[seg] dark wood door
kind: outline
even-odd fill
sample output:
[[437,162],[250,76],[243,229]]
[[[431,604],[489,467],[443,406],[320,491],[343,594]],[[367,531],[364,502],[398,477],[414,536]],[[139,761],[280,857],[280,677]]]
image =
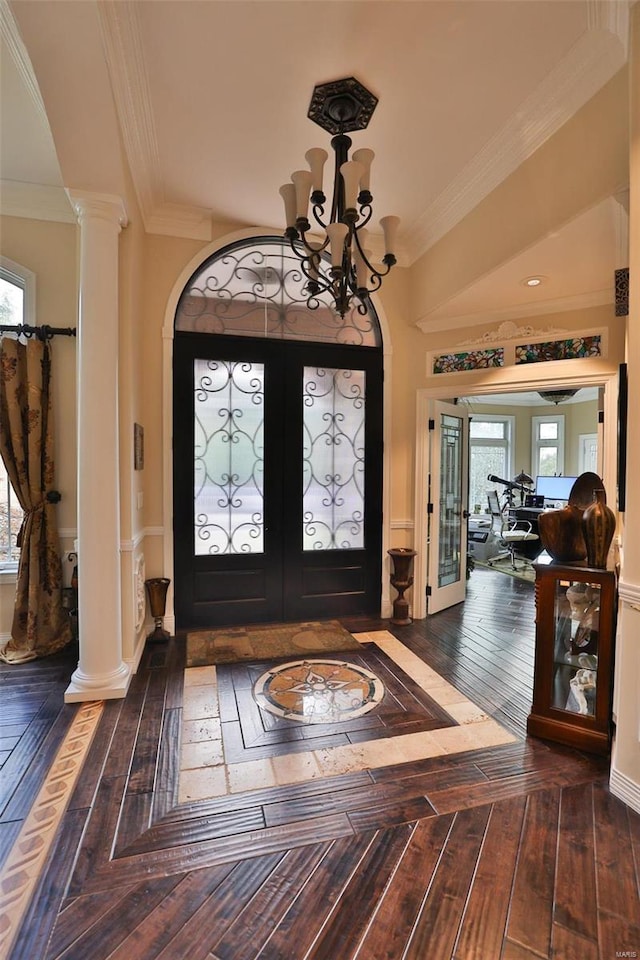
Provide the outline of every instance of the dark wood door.
[[187,334],[179,334],[174,341],[174,491],[175,608],[177,628],[379,613],[381,580],[382,375],[382,353],[376,349]]

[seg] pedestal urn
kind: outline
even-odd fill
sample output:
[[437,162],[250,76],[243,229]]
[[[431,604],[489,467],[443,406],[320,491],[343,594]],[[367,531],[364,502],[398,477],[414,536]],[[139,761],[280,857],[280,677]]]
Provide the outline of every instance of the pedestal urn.
[[409,602],[404,598],[404,593],[413,583],[413,567],[416,551],[410,548],[390,548],[387,553],[391,558],[392,567],[390,577],[391,584],[399,593],[393,604],[393,614],[390,622],[397,625],[409,625],[412,621],[409,615]]
[[162,642],[168,640],[171,635],[163,627],[163,620],[165,613],[167,591],[171,581],[167,578],[152,578],[145,581],[150,606],[151,614],[155,622],[155,630],[146,638],[150,642]]

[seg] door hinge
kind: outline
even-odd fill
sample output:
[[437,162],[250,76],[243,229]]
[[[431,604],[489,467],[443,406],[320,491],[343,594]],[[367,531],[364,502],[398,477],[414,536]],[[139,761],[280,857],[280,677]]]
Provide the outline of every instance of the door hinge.
[[428,515],[433,514],[434,508],[433,502],[429,502],[427,505],[427,513]]
[[603,425],[604,421],[604,411],[599,409],[598,414],[598,423]]
[[431,418],[428,421],[428,430],[431,431],[435,430],[435,419]]
[[427,585],[426,590],[426,596],[429,597],[432,595],[432,589],[430,585]]

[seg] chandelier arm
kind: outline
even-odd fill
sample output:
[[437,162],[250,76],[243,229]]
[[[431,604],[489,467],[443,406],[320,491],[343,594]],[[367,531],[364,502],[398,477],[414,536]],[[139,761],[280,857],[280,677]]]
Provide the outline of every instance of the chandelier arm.
[[373,270],[371,277],[371,287],[367,288],[367,295],[377,292],[381,287],[382,283],[382,279],[387,273],[382,274],[375,270]]
[[[328,224],[322,219],[325,214],[324,205],[318,204],[314,204],[312,208],[312,212],[316,223],[325,231]],[[328,238],[325,238],[322,247],[323,251],[328,244]]]
[[[299,241],[303,244],[305,250],[309,255],[308,259],[311,259],[311,256],[318,254],[319,255],[323,253],[329,244],[329,240],[327,236],[325,239],[317,248],[307,241],[306,236],[306,231],[300,233],[299,237],[300,237]],[[294,252],[297,252],[298,257],[300,257],[300,252],[296,251],[294,246]]]
[[311,257],[302,256],[299,248],[299,244],[302,240],[306,249],[310,250],[315,254],[316,252],[306,244],[303,237],[297,240],[291,236],[289,238],[291,248],[299,262],[301,271],[310,284],[315,284],[315,293],[328,292],[332,290],[332,284],[319,270],[315,276],[311,271]]
[[359,230],[367,226],[369,223],[373,214],[373,209],[371,204],[361,204],[359,210],[358,226],[357,229]]

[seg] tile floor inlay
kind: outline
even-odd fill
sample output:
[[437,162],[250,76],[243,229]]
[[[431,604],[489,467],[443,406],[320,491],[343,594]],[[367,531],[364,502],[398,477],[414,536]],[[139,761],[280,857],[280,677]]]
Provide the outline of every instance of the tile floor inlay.
[[514,742],[516,738],[479,708],[386,630],[354,635],[362,647],[361,657],[349,652],[348,660],[384,679],[384,699],[365,715],[336,723],[305,724],[260,710],[252,695],[256,681],[274,666],[268,662],[186,668],[185,672],[180,761],[179,804],[266,788],[309,782],[318,779]]
[[381,702],[384,696],[384,684],[374,673],[357,664],[339,660],[315,659],[286,662],[273,667],[262,675],[254,685],[253,696],[259,707],[279,717],[306,723],[338,723],[358,717],[370,711]]

